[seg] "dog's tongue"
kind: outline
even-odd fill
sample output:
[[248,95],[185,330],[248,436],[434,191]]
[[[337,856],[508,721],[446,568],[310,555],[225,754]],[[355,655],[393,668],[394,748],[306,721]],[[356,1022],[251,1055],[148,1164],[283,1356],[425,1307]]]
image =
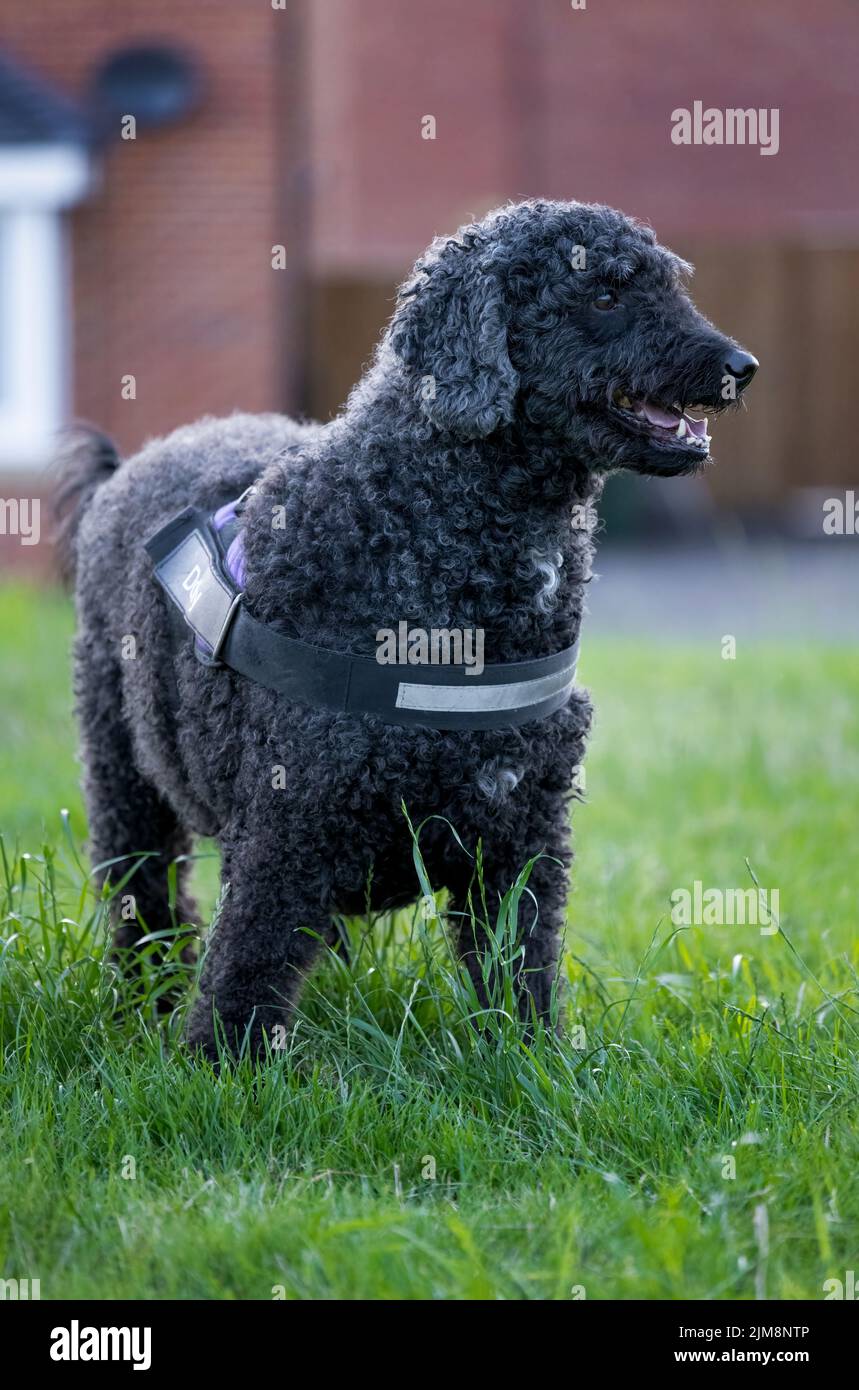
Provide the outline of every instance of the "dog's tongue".
[[672,415],[646,400],[643,403],[643,410],[649,422],[655,425],[671,429],[676,429],[679,418],[677,415]]
[[676,413],[672,414],[644,399],[640,408],[650,423],[656,426],[674,431],[678,428],[681,418],[685,420],[688,433],[692,436],[699,439],[706,436],[708,423],[707,419],[696,419],[684,413],[682,417]]

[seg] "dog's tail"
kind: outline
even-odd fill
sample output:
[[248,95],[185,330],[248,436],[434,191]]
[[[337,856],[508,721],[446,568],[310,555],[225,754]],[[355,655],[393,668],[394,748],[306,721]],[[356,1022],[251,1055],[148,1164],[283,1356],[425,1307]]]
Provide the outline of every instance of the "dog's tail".
[[96,491],[120,466],[118,451],[108,437],[92,427],[76,426],[62,437],[54,471],[53,509],[56,527],[54,535],[59,573],[64,583],[69,586],[74,582],[77,562],[77,540],[80,523]]

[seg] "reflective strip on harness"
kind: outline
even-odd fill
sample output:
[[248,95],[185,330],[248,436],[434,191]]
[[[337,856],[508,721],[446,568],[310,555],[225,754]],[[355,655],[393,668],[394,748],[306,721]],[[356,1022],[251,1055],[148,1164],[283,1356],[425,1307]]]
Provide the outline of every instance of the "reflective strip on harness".
[[409,681],[401,681],[402,666],[381,664],[372,657],[332,651],[292,638],[253,618],[242,602],[242,593],[226,566],[226,552],[210,515],[188,508],[145,543],[153,562],[155,577],[195,635],[197,655],[204,664],[226,667],[301,704],[350,714],[374,716],[388,723],[448,729],[486,729],[507,727],[546,717],[569,702],[574,685],[579,643],[544,659],[485,666],[480,674],[463,665],[409,667]]
[[461,687],[400,683],[396,703],[398,708],[439,712],[455,712],[506,711],[524,708],[571,689],[574,682],[575,664],[555,674],[524,681],[482,686],[473,683]]

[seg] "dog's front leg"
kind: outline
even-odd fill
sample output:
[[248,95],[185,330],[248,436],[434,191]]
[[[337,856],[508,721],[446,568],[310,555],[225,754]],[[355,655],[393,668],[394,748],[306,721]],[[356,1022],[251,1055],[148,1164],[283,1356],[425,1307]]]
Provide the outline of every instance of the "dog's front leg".
[[317,955],[330,924],[330,915],[321,904],[321,892],[314,895],[313,876],[306,864],[292,862],[279,837],[263,832],[223,847],[221,910],[207,941],[198,997],[192,1007],[187,1028],[187,1042],[214,1062],[217,1058],[219,1037],[234,1055],[247,1046],[252,1056],[263,1057],[270,1047],[275,1053],[285,1044],[292,1014],[302,984]]
[[[483,861],[480,876],[474,868],[467,877],[458,863],[455,873],[448,875],[456,946],[471,977],[482,1009],[502,1006],[497,964],[505,958],[511,961],[520,1016],[527,1022],[535,1015],[548,1024],[552,1013],[552,1000],[565,921],[571,854],[565,817],[564,833],[548,844],[527,838],[493,839],[491,832],[483,841]],[[499,932],[499,907],[529,860],[537,856],[519,900],[514,929],[508,913],[506,929]]]

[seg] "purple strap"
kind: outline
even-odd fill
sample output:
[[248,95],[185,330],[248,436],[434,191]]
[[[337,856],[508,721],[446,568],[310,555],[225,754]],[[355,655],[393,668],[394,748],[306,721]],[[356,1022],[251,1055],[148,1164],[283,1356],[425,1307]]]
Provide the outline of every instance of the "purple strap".
[[[224,559],[225,568],[239,590],[243,590],[245,582],[245,562],[242,533],[238,532],[229,546]],[[225,526],[236,521],[238,502],[243,499],[237,499],[222,506],[212,516],[212,526],[215,531],[220,532]],[[206,642],[198,635],[194,641],[198,651],[206,655],[210,650]]]
[[[245,581],[245,563],[242,534],[239,532],[228,547],[225,558],[225,566],[229,574],[239,589],[243,589]],[[237,500],[227,503],[218,509],[213,516],[212,523],[215,530],[220,532],[228,523],[235,522],[236,516]]]
[[245,561],[243,545],[243,536],[239,532],[228,548],[225,559],[226,568],[239,589],[243,590],[245,583]]

